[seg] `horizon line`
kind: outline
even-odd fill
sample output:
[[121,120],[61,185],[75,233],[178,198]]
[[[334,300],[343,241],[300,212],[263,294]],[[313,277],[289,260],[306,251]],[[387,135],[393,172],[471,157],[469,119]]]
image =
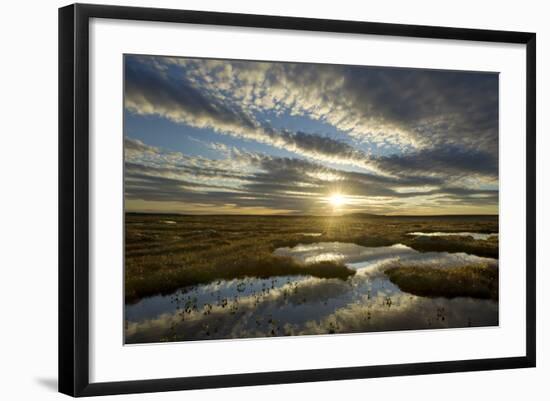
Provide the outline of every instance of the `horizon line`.
[[218,216],[225,217],[229,216],[256,217],[341,217],[357,215],[361,215],[379,217],[445,217],[468,216],[489,216],[494,217],[499,215],[498,213],[494,214],[401,214],[397,215],[379,214],[364,212],[354,212],[336,215],[296,214],[243,214],[219,213],[201,214],[170,212],[125,211],[124,214],[164,215],[189,216],[203,216],[207,217],[212,216]]

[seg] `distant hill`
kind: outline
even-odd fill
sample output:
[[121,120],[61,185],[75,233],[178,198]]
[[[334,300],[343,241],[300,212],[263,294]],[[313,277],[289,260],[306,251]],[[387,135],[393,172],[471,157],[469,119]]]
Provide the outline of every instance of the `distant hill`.
[[345,214],[342,216],[347,217],[366,218],[381,218],[386,217],[388,216],[374,214],[370,213],[356,212],[355,213],[351,213]]

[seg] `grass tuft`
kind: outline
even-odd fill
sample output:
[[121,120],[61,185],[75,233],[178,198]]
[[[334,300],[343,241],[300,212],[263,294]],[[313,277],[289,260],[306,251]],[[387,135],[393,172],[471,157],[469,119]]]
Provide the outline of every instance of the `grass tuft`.
[[397,285],[402,291],[421,296],[454,298],[455,297],[468,297],[498,300],[498,268],[494,266],[480,265],[470,265],[461,267],[449,268],[430,267],[420,266],[394,266],[385,270],[385,273],[393,283]]

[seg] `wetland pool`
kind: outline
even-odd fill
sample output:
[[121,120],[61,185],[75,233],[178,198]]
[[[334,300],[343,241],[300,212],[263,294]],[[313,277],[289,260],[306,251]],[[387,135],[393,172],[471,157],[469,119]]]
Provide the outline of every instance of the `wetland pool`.
[[407,234],[411,236],[422,237],[437,237],[454,236],[467,237],[471,237],[475,240],[488,240],[493,237],[498,237],[498,233],[485,233],[463,232],[412,232]]
[[169,295],[160,295],[144,298],[125,307],[125,340],[126,344],[154,342],[324,334],[490,326],[498,325],[498,301],[465,297],[446,298],[417,296],[402,291],[384,275],[384,269],[397,263],[401,266],[423,266],[441,269],[465,266],[479,263],[498,268],[498,260],[461,253],[433,252],[420,252],[401,244],[378,247],[365,247],[353,243],[335,242],[319,242],[279,248],[274,251],[275,255],[294,259],[305,264],[327,261],[339,262],[355,270],[356,274],[344,280],[336,278],[325,279],[306,275],[279,276],[267,278],[248,277],[229,280],[219,280],[206,284],[184,287]]

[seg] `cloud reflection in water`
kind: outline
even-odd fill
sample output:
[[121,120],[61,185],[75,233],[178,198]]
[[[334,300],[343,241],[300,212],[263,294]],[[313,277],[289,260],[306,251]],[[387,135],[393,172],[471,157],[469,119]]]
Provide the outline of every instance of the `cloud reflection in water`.
[[[341,260],[349,266],[358,269],[358,274],[345,281],[338,279],[321,279],[308,276],[288,276],[265,279],[251,278],[228,280],[183,289],[169,296],[150,297],[135,304],[126,306],[126,342],[130,343],[296,335],[385,331],[397,330],[498,325],[498,302],[468,298],[430,298],[414,296],[401,291],[383,275],[382,268],[397,261],[402,265],[419,264],[446,267],[478,262],[497,264],[497,260],[460,253],[454,254],[439,252],[421,253],[401,244],[385,247],[368,248],[357,245],[333,242],[297,246],[293,248],[278,248],[275,253],[282,256],[292,256],[306,263],[321,260],[314,257],[325,257],[329,260]],[[337,255],[337,259],[328,259],[330,255]]]

